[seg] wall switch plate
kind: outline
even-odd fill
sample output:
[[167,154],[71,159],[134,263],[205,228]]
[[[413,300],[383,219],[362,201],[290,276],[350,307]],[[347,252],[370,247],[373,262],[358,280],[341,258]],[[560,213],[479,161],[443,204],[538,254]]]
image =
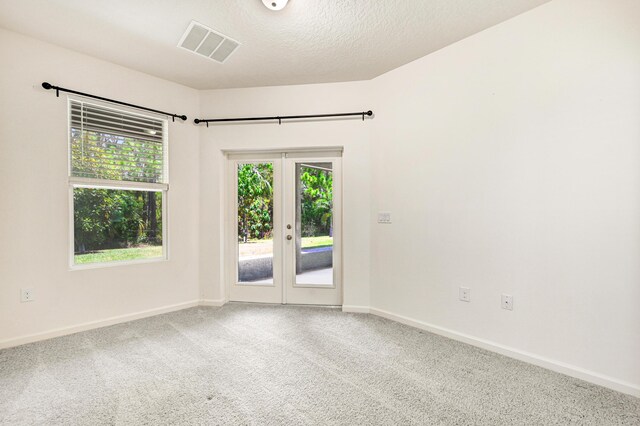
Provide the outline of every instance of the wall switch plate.
[[506,294],[502,294],[501,301],[501,305],[503,309],[509,310],[513,310],[513,296],[511,295]]
[[459,287],[459,300],[466,302],[470,302],[470,288],[466,287]]
[[391,213],[389,212],[378,212],[378,223],[385,224],[391,224]]
[[21,291],[21,302],[29,302],[34,300],[34,293],[32,288],[22,288]]

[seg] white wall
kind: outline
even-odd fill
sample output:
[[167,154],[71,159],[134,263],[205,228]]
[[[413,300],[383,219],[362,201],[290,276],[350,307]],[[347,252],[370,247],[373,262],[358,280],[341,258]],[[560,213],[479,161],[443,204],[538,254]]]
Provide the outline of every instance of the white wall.
[[[567,364],[569,368],[629,385],[640,394],[640,119],[640,1],[558,0],[547,4],[373,80],[376,93],[373,157],[372,215],[379,210],[392,211],[393,225],[372,224],[371,301],[375,308],[543,358]],[[501,292],[514,295],[514,311],[500,309]],[[458,302],[458,286],[471,287],[471,303]]]
[[[369,266],[370,158],[370,145],[372,121],[346,120],[342,121],[269,123],[238,125],[216,125],[201,128],[201,276],[201,283],[205,299],[219,300],[224,297],[221,275],[223,260],[221,256],[222,238],[221,198],[224,173],[224,158],[221,149],[258,149],[343,146],[343,214],[344,304],[352,306],[369,306]],[[202,91],[200,110],[202,118],[305,114],[341,111],[360,111],[368,109],[371,102],[371,88],[369,82],[345,83],[224,90]]]
[[[190,123],[169,123],[170,150],[169,231],[171,258],[166,262],[77,271],[69,271],[67,147],[67,111],[66,96],[56,97],[52,91],[46,91],[39,86],[44,81],[82,91],[106,96],[194,117],[198,107],[198,92],[194,90],[7,31],[0,29],[0,111],[0,180],[2,184],[0,207],[0,347],[15,343],[24,336],[169,306],[199,299],[198,266],[198,208],[199,202],[198,129]],[[20,303],[21,287],[32,287],[35,293],[35,302]]]

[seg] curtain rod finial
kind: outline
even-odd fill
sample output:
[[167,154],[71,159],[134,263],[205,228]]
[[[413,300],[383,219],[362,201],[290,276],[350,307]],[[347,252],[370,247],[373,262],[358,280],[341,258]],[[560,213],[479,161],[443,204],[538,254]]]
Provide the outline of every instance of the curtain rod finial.
[[194,118],[194,123],[197,124],[201,123],[200,122],[200,120],[196,118],[195,120]]
[[43,88],[47,90],[49,90],[53,87],[52,86],[51,84],[47,82],[43,82],[42,85]]

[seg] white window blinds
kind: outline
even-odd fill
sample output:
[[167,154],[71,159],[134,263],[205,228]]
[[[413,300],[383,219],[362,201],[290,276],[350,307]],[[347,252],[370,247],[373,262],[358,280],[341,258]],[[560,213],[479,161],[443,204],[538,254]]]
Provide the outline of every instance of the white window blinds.
[[70,136],[71,176],[75,177],[151,183],[165,183],[165,152],[166,120],[145,117],[76,100],[70,100]]

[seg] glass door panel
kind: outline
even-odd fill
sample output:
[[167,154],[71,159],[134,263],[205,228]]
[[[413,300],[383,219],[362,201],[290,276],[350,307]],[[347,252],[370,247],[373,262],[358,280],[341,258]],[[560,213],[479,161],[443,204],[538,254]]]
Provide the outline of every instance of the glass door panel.
[[332,162],[295,162],[295,171],[295,281],[294,286],[333,286],[333,169]]
[[341,242],[342,227],[341,216],[341,157],[332,155],[306,156],[302,153],[289,155],[285,160],[284,199],[285,246],[284,269],[284,303],[303,304],[342,305]]
[[238,284],[250,284],[255,285],[264,284],[273,285],[274,247],[273,236],[274,226],[274,168],[271,162],[263,163],[238,163],[236,176],[237,180],[237,280]]

